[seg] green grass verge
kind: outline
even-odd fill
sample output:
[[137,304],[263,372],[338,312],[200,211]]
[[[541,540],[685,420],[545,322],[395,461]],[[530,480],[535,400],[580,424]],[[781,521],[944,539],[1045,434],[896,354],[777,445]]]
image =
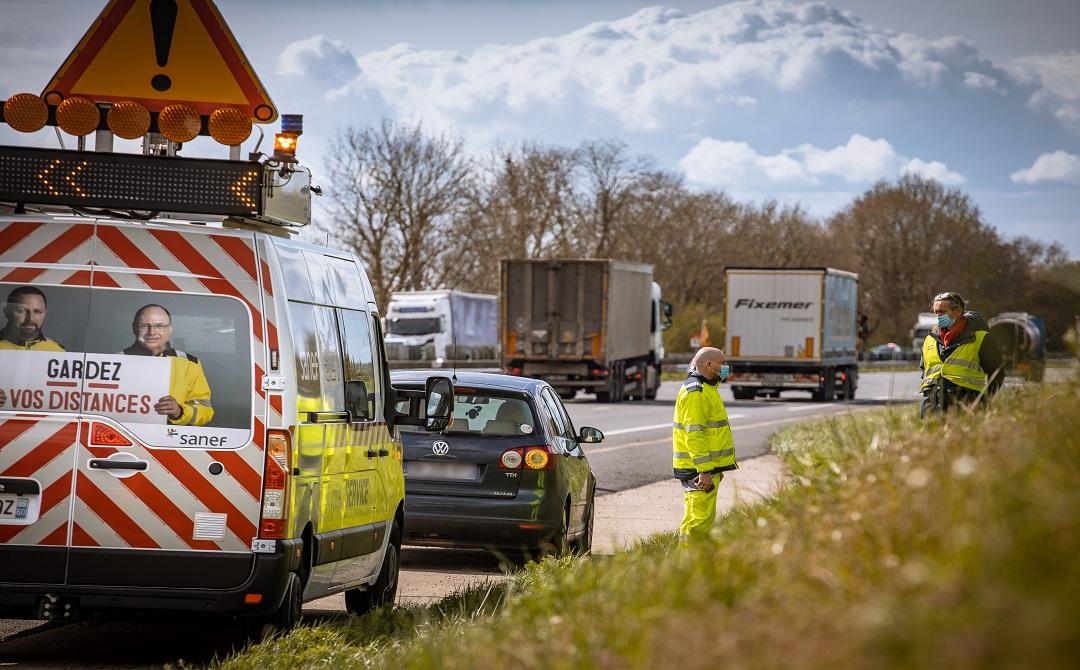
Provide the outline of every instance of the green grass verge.
[[1080,654],[1080,383],[1072,382],[1004,392],[991,411],[924,425],[908,409],[867,412],[801,424],[774,435],[773,448],[790,466],[793,480],[768,502],[737,508],[719,521],[712,537],[681,549],[670,535],[658,535],[631,552],[590,559],[563,558],[532,565],[504,585],[471,590],[429,608],[404,608],[304,628],[220,663],[221,668],[314,667],[465,668],[884,668],[1072,668]]

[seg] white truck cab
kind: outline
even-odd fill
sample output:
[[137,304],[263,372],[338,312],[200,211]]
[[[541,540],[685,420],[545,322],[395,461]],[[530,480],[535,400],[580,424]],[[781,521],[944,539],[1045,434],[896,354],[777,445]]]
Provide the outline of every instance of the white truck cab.
[[495,361],[498,357],[497,296],[452,290],[394,292],[389,302],[385,319],[386,328],[385,343],[390,360],[413,361],[417,360],[432,361],[438,366],[447,360],[478,360]]

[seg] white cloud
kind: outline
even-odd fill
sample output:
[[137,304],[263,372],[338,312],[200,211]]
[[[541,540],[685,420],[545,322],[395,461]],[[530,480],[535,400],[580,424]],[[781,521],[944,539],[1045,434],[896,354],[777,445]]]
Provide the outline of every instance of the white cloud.
[[1007,91],[1001,86],[997,79],[984,73],[968,71],[964,73],[964,82],[969,88],[976,89],[985,89],[1003,96],[1007,95]]
[[901,172],[904,173],[914,174],[925,178],[935,180],[945,185],[952,186],[963,184],[967,181],[965,177],[957,172],[949,170],[944,163],[937,161],[926,162],[916,158],[910,160],[902,167]]
[[360,71],[354,55],[342,42],[328,39],[322,34],[288,44],[278,56],[277,74],[301,76],[316,80],[334,86],[341,85],[358,75]]
[[[648,7],[620,20],[593,23],[570,33],[514,45],[484,45],[467,54],[400,45],[358,57],[359,75],[333,95],[377,93],[398,115],[434,121],[483,124],[479,116],[492,116],[495,111],[508,113],[528,129],[527,117],[543,110],[570,110],[587,121],[613,117],[627,130],[656,130],[680,121],[672,119],[673,113],[704,109],[745,111],[765,93],[811,92],[816,84],[831,82],[850,88],[855,96],[865,93],[861,88],[916,89],[975,86],[1003,92],[999,82],[1008,76],[983,57],[971,43],[958,37],[929,40],[909,34],[898,34],[868,25],[853,15],[821,2],[798,4],[785,0],[746,0],[691,14],[665,7]],[[339,61],[341,46],[319,37],[288,45],[282,57],[283,69],[302,70],[295,62],[302,57]]]
[[1071,50],[1048,54],[1029,56],[1018,59],[1011,64],[1011,72],[1018,79],[1040,86],[1030,97],[1029,104],[1033,109],[1050,114],[1060,122],[1076,130],[1080,130],[1080,51]]
[[1080,156],[1071,154],[1061,150],[1050,153],[1044,153],[1037,158],[1031,167],[1011,173],[1011,180],[1016,183],[1035,184],[1042,182],[1057,182],[1080,183]]
[[867,183],[908,173],[915,173],[952,186],[966,181],[962,175],[949,169],[941,162],[907,158],[899,154],[887,140],[869,138],[855,133],[845,144],[829,149],[824,149],[807,144],[772,155],[763,155],[745,143],[702,138],[678,163],[690,181],[704,185],[730,187],[751,185],[766,182],[791,185],[820,183],[824,178],[841,178],[848,184]]
[[889,142],[883,139],[873,140],[855,133],[846,144],[827,150],[820,149],[810,145],[802,145],[797,151],[803,155],[808,172],[814,175],[843,177],[848,183],[869,182],[892,174],[899,158],[895,150]]

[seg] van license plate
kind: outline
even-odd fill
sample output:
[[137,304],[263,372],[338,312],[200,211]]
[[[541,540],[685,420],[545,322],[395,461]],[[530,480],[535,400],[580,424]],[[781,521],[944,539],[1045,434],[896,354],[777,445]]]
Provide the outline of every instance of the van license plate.
[[30,506],[30,498],[12,494],[4,494],[0,493],[0,519],[11,519],[22,520],[27,518],[28,513]]
[[475,481],[477,477],[477,465],[468,463],[412,461],[406,463],[406,476],[412,479],[436,479],[466,481]]

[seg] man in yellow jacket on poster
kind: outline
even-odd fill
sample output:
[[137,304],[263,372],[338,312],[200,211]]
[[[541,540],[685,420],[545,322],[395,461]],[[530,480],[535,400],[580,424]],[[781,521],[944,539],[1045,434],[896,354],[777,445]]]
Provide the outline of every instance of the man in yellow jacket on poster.
[[138,355],[170,358],[171,365],[169,394],[159,399],[153,407],[157,413],[168,417],[169,424],[201,426],[205,425],[213,418],[214,410],[210,402],[211,392],[201,364],[195,356],[173,348],[169,342],[173,329],[171,314],[162,305],[150,304],[142,307],[136,312],[132,325],[135,341],[132,345],[120,352],[125,355]]
[[723,477],[723,472],[737,468],[733,438],[724,404],[719,394],[718,384],[727,379],[729,372],[724,352],[712,347],[701,347],[691,361],[691,371],[677,395],[673,424],[673,466],[675,478],[681,482],[684,490],[684,515],[680,528],[680,539],[684,542],[693,536],[703,536],[708,534],[715,520],[717,487]]

